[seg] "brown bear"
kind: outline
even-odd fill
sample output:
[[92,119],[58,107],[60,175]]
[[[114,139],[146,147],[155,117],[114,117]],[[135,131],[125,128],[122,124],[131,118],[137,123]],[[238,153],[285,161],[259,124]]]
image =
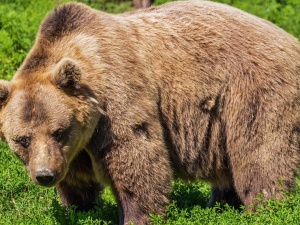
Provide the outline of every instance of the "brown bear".
[[24,62],[11,81],[1,81],[0,86],[0,118],[1,136],[24,163],[33,182],[48,187],[56,187],[64,206],[76,205],[80,209],[91,209],[104,184],[110,185],[118,203],[120,224],[145,224],[149,222],[149,213],[163,214],[171,187],[171,178],[178,177],[192,181],[199,179],[209,182],[212,187],[210,206],[221,200],[236,205],[242,202],[248,209],[259,192],[267,199],[273,198],[280,199],[281,193],[292,189],[299,161],[300,141],[300,49],[297,39],[271,23],[226,5],[205,1],[172,2],[165,5],[118,15],[112,15],[100,12],[78,3],[72,3],[61,6],[48,15],[41,26],[34,45]]

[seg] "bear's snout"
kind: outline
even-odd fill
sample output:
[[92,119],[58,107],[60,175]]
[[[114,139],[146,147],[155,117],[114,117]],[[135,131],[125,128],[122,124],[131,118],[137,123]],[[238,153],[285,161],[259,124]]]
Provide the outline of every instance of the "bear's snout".
[[56,177],[54,172],[46,168],[41,168],[37,170],[35,176],[36,180],[38,181],[40,185],[47,186],[51,186],[51,183],[52,185]]

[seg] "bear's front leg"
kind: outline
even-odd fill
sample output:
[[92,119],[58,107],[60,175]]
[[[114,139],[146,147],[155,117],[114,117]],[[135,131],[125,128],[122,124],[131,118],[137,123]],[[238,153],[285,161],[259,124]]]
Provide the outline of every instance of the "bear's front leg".
[[140,143],[132,141],[114,147],[107,156],[107,168],[111,177],[111,184],[118,202],[119,212],[119,224],[129,224],[132,222],[137,225],[140,224],[146,224],[149,222],[150,214],[163,214],[165,211],[165,207],[168,202],[168,195],[171,188],[171,169],[169,164],[168,157],[163,147],[152,143]]
[[83,150],[74,160],[71,164],[68,173],[64,179],[55,187],[60,197],[61,201],[64,206],[69,207],[73,205],[77,207],[76,209],[81,211],[84,210],[89,210],[93,208],[99,195],[101,188],[97,182],[96,184],[94,173],[93,173],[91,161],[89,155]]
[[143,134],[137,134],[137,137],[127,137],[123,139],[115,140],[111,148],[104,153],[101,161],[106,173],[109,177],[110,183],[118,203],[119,213],[119,224],[129,224],[132,222],[136,225],[149,223],[150,214],[164,214],[166,205],[169,203],[168,196],[171,189],[171,181],[172,171],[169,160],[168,153],[166,149],[161,142],[153,140],[149,137],[143,137]]

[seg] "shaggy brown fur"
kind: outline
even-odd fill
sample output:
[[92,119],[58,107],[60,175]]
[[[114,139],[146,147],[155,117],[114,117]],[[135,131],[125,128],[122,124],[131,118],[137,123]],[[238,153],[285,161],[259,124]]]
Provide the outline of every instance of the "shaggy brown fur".
[[189,180],[202,179],[211,183],[212,187],[211,205],[222,200],[236,206],[242,202],[248,208],[260,191],[267,199],[272,197],[281,198],[281,190],[291,190],[299,162],[300,124],[300,48],[297,40],[273,24],[228,6],[210,2],[195,1],[170,3],[159,7],[118,15],[105,14],[78,3],[67,4],[57,9],[48,16],[42,24],[34,46],[11,82],[1,82],[0,88],[1,112],[1,133],[11,148],[24,163],[33,181],[44,186],[55,186],[65,206],[76,205],[81,209],[89,209],[93,204],[100,190],[99,184],[111,186],[118,202],[120,214],[120,224],[128,224],[131,220],[136,224],[146,224],[149,220],[149,213],[163,214],[171,186],[171,179],[176,176]]

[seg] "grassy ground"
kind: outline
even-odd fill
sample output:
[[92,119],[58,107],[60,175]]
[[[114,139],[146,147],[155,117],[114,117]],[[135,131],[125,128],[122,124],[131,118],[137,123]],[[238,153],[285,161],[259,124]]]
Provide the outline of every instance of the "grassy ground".
[[[53,188],[48,189],[37,186],[32,183],[18,160],[4,144],[0,142],[0,224],[26,224],[30,225],[41,224],[87,224],[117,224],[117,205],[108,187],[105,191],[95,210],[82,213],[78,213],[73,210],[67,211],[62,206]],[[201,182],[186,184],[179,180],[174,182],[171,195],[172,203],[168,206],[166,219],[153,215],[153,223],[157,225],[164,224],[260,224],[300,224],[300,191],[299,184],[294,192],[287,196],[284,201],[278,202],[270,201],[266,208],[259,208],[256,214],[246,213],[242,210],[238,211],[228,207],[224,209],[217,207],[210,209],[205,207],[209,197],[209,186]],[[30,0],[0,0],[0,78],[9,79],[23,60],[33,42],[40,22],[46,13],[54,7],[68,0],[42,0],[38,1]],[[229,0],[219,0],[223,2],[234,4],[243,9],[275,22],[296,36],[300,38],[300,0],[294,0],[252,0],[235,1]],[[131,9],[131,1],[118,1],[119,3],[101,0],[82,0],[94,7],[115,13]],[[167,0],[156,0],[156,4],[160,4]],[[300,183],[299,178],[296,183]]]

